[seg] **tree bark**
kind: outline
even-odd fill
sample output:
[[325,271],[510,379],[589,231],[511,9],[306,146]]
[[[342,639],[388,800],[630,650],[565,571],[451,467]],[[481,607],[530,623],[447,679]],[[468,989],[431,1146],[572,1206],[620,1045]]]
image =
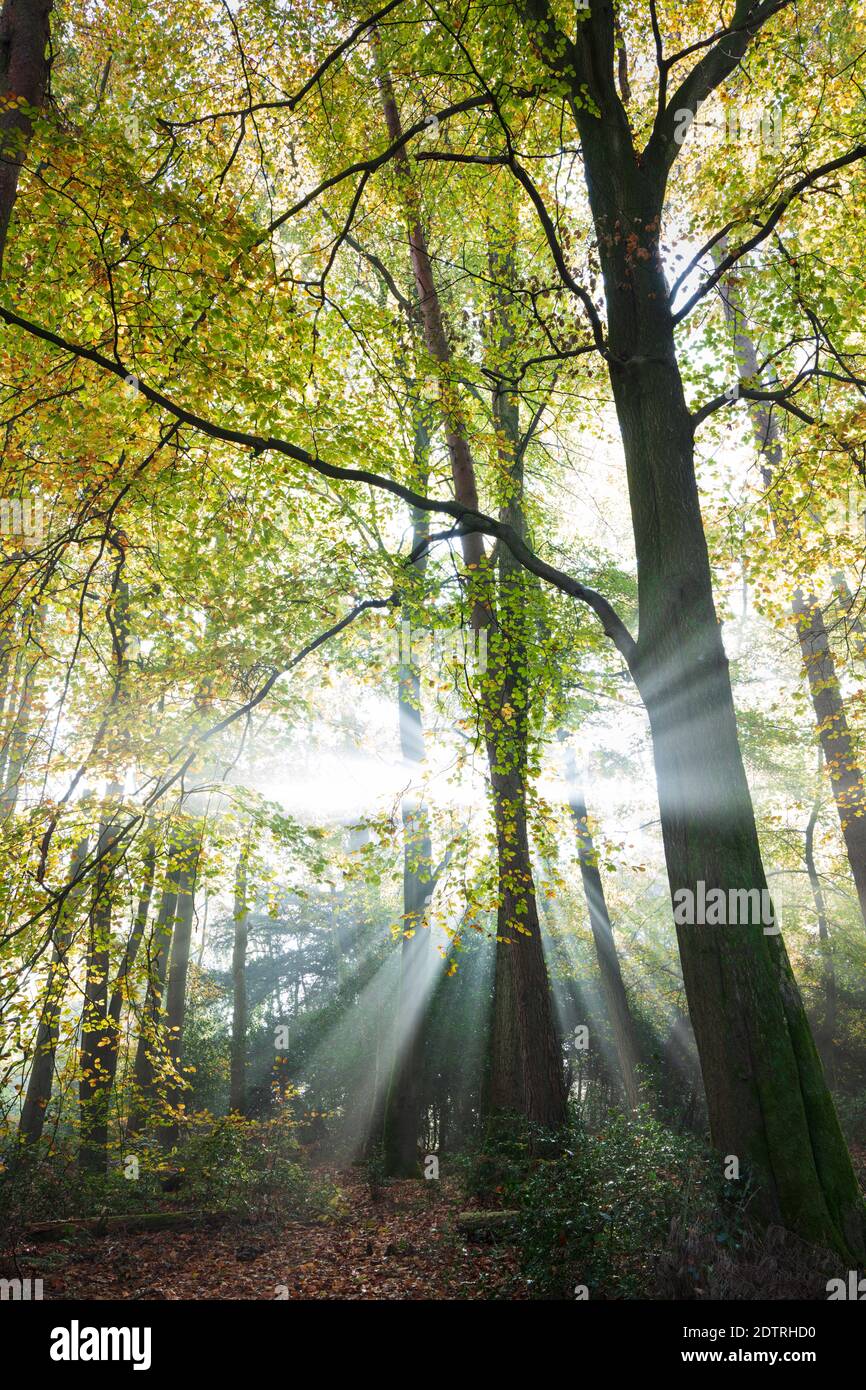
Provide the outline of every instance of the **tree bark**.
[[[866,926],[866,785],[854,742],[822,607],[815,593],[798,586],[792,599],[791,614],[810,691],[820,744],[830,780],[863,921]],[[778,423],[767,403],[748,400],[747,405],[762,463],[762,478],[768,494],[776,537],[796,536],[796,519],[785,515],[772,490],[775,477],[782,463],[782,443]],[[759,373],[759,363],[740,298],[737,278],[729,275],[722,292],[725,315],[733,331],[735,351],[742,375],[754,379]],[[838,594],[845,577],[837,575],[834,582]]]
[[158,913],[147,948],[147,980],[139,1027],[139,1034],[133,1070],[133,1098],[127,1126],[128,1135],[133,1136],[144,1128],[158,1070],[162,1072],[165,1049],[163,1000],[172,935],[175,919],[180,878],[180,858],[183,842],[176,831],[170,838],[165,880]]
[[[33,1048],[33,1059],[18,1129],[19,1144],[26,1145],[37,1142],[41,1137],[52,1092],[55,1061],[63,999],[68,978],[67,956],[74,932],[74,913],[83,893],[83,884],[70,891],[54,933],[54,946]],[[72,882],[89,851],[89,841],[86,837],[76,848],[71,860],[69,876]]]
[[185,1086],[182,1075],[183,1037],[187,998],[187,982],[194,912],[195,889],[199,844],[192,827],[187,826],[178,873],[177,895],[166,996],[166,1032],[170,1062],[168,1096],[172,1114],[168,1124],[162,1127],[160,1137],[164,1148],[170,1148],[176,1143],[178,1134],[178,1115]]
[[28,740],[38,657],[30,660],[26,638],[22,635],[22,643],[16,654],[10,695],[7,725],[0,755],[0,823],[11,819],[17,805],[27,757]]
[[248,1015],[246,976],[246,964],[248,940],[248,906],[247,887],[249,842],[241,847],[236,871],[234,913],[234,934],[232,960],[233,1009],[230,1057],[230,1083],[229,1110],[245,1116],[247,1107],[246,1082],[247,1019]]
[[[501,1114],[525,1114],[522,1064],[515,988],[513,943],[506,933],[504,921],[498,928],[495,949],[495,955],[489,1065],[482,1106],[489,1119]],[[499,915],[504,917],[505,901],[500,891]]]
[[579,863],[598,965],[603,995],[613,1038],[627,1108],[633,1111],[640,1105],[641,1095],[639,1072],[641,1054],[633,1018],[621,971],[620,963],[588,820],[583,792],[574,777],[569,775],[569,808],[577,834]]
[[[575,45],[562,44],[545,0],[528,0],[525,11],[550,67],[569,82],[601,264],[607,310],[607,360],[625,457],[638,570],[639,637],[629,663],[650,720],[663,840],[672,897],[680,889],[767,890],[755,820],[739,746],[731,684],[717,616],[695,473],[693,428],[677,360],[673,317],[658,243],[669,162],[664,124],[640,160],[613,79],[613,11],[609,3],[594,4]],[[685,986],[702,1068],[713,1142],[723,1155],[735,1155],[755,1182],[756,1212],[810,1240],[858,1260],[866,1254],[863,1203],[782,939],[753,923],[713,927],[687,923],[676,926]],[[741,35],[717,51],[704,76],[721,82],[750,41],[746,25]]]
[[[111,991],[103,1026],[95,1043],[89,1065],[100,1084],[99,1092],[90,1099],[95,1124],[89,1124],[92,1133],[87,1146],[87,1165],[93,1172],[104,1172],[107,1159],[107,1119],[111,1093],[115,1084],[120,1050],[120,1021],[123,1004],[128,996],[129,980],[146,927],[153,887],[157,847],[153,844],[148,847],[144,857],[142,885],[126,947]],[[105,887],[109,892],[112,869],[110,862],[106,860]]]
[[[817,1035],[825,1067],[832,1081],[835,1076],[835,1035],[837,1023],[837,985],[833,955],[823,891],[814,856],[814,833],[821,805],[821,795],[819,786],[811,809],[804,836],[804,859],[813,897],[818,925],[819,943],[823,967],[824,1009]],[[819,754],[818,774],[820,780],[823,758]]]
[[110,966],[112,919],[112,880],[115,861],[113,850],[116,825],[114,813],[121,788],[114,786],[109,790],[104,820],[100,829],[98,844],[99,863],[96,874],[89,923],[79,1065],[79,1098],[80,1132],[79,1165],[82,1171],[95,1175],[104,1174],[107,1166],[108,1122],[113,1071],[109,1071],[108,1058],[116,1048],[116,1039],[112,1038],[108,1014],[108,985]]
[[32,134],[33,120],[27,108],[40,108],[44,101],[49,75],[48,44],[52,0],[4,0],[0,21],[0,271],[24,155]]
[[[415,783],[420,779],[425,753],[420,673],[410,659],[400,663],[398,674],[398,711],[401,754],[413,777],[413,785],[403,798],[401,811],[403,831],[403,915],[399,985],[394,1048],[384,1115],[383,1143],[386,1172],[394,1176],[416,1176],[418,1172],[418,1141],[424,1097],[425,1025],[428,1001],[430,939],[423,925],[427,903],[435,887],[429,817]],[[420,414],[420,402],[415,402],[414,473],[418,486],[427,475],[429,437],[426,425]],[[420,511],[413,512],[413,551],[429,536],[429,517]],[[415,568],[422,575],[426,565],[426,552],[416,562]]]
[[129,986],[129,981],[147,925],[153,891],[156,862],[156,844],[152,840],[144,853],[141,887],[130,932],[121,962],[116,975],[109,1003],[108,1015],[113,1042],[114,1060],[112,1066],[112,1077],[116,1072],[121,1011]]

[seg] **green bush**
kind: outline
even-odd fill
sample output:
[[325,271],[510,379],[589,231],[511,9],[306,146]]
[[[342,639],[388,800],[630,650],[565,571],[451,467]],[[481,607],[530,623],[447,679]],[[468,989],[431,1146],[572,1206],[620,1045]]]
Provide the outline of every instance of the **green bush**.
[[523,1117],[515,1115],[502,1115],[492,1122],[481,1142],[469,1150],[456,1161],[467,1203],[472,1207],[513,1206],[530,1173],[533,1160],[533,1150],[550,1141],[542,1134],[535,1135]]
[[328,1179],[312,1173],[299,1162],[300,1149],[295,1130],[295,1123],[288,1107],[283,1107],[269,1121],[250,1121],[235,1115],[214,1118],[208,1115],[190,1117],[190,1122],[170,1163],[183,1177],[182,1192],[186,1204],[246,1211],[260,1217],[275,1213],[296,1215],[317,1219],[337,1219],[343,1215],[344,1203],[340,1190]]
[[590,1297],[621,1298],[652,1296],[655,1261],[663,1248],[674,1216],[690,1216],[713,1206],[719,1194],[708,1152],[692,1137],[673,1133],[645,1112],[638,1117],[613,1116],[603,1132],[589,1135],[575,1128],[560,1138],[561,1150],[555,1158],[537,1158],[517,1194],[520,1214],[518,1239],[521,1269],[535,1298],[574,1298],[577,1285],[586,1286]]
[[39,1220],[98,1215],[123,1215],[168,1209],[219,1210],[262,1218],[279,1215],[331,1221],[341,1219],[347,1206],[340,1190],[329,1178],[312,1172],[299,1161],[300,1149],[289,1107],[284,1107],[268,1122],[253,1122],[234,1115],[217,1117],[205,1112],[181,1115],[177,1144],[168,1155],[160,1145],[158,1133],[142,1134],[121,1149],[119,1143],[112,1144],[105,1176],[82,1175],[78,1165],[78,1146],[74,1136],[40,1141],[16,1162],[15,1144],[10,1140],[0,1168],[0,1230],[20,1232]]

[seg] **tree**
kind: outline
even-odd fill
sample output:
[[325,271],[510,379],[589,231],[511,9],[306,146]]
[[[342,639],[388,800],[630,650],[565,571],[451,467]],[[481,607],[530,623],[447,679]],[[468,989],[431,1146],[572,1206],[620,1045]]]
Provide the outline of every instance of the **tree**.
[[576,829],[579,862],[605,1003],[612,1032],[627,1106],[634,1111],[640,1102],[640,1083],[639,1068],[642,1060],[632,1013],[624,983],[594,846],[588,820],[583,790],[574,778],[574,766],[570,778],[569,809]]
[[[804,672],[808,681],[823,758],[827,768],[861,910],[866,926],[866,790],[823,610],[817,595],[798,586],[791,602],[791,617],[802,655]],[[771,403],[753,399],[747,405],[761,459],[762,478],[769,497],[776,534],[789,532],[795,541],[798,528],[796,521],[773,497],[774,480],[783,462],[783,444],[779,424]],[[760,381],[761,372],[756,348],[750,334],[735,276],[721,289],[726,318],[731,327],[740,371],[745,379]]]
[[47,87],[49,71],[48,46],[52,0],[4,0],[0,20],[0,190],[0,269],[10,221],[16,197],[22,162],[33,128],[34,113],[42,106]]
[[[19,1121],[18,1136],[20,1145],[32,1144],[41,1138],[51,1097],[62,1004],[67,985],[67,957],[72,941],[72,921],[77,903],[84,892],[84,884],[79,883],[75,892],[67,899],[61,919],[56,929],[50,967],[41,1005],[38,1025],[32,1048],[32,1060],[26,1092]],[[79,868],[86,859],[89,845],[86,838],[75,848],[70,867],[70,880],[74,882]]]
[[248,1015],[246,971],[249,909],[248,894],[248,874],[249,840],[242,847],[238,857],[235,882],[234,923],[234,936],[232,956],[232,993],[233,999],[230,1062],[229,1108],[243,1116],[247,1110],[246,1064]]
[[[670,891],[702,882],[710,889],[767,889],[753,813],[740,753],[731,688],[716,612],[694,467],[694,429],[678,366],[674,328],[686,310],[673,311],[659,246],[665,190],[678,150],[675,135],[678,110],[691,111],[734,71],[755,35],[779,6],[739,0],[722,38],[709,46],[667,102],[661,85],[659,111],[648,144],[639,157],[614,76],[615,28],[610,0],[595,0],[572,42],[561,30],[544,0],[530,0],[523,10],[526,27],[549,73],[562,83],[583,151],[587,190],[596,231],[607,309],[606,336],[586,292],[574,285],[608,365],[626,461],[639,577],[639,638],[620,643],[650,719]],[[714,1144],[752,1168],[764,1214],[811,1239],[856,1253],[864,1249],[863,1215],[857,1186],[783,943],[754,923],[710,932],[695,923],[677,927],[689,1008],[700,1054]],[[554,230],[548,223],[552,246],[564,269]],[[661,59],[659,82],[669,71]]]
[[[509,743],[509,730],[502,730],[500,712],[516,707],[524,719],[525,700],[515,688],[526,652],[518,645],[510,652],[503,641],[500,668],[485,693],[484,724],[497,838],[500,904],[498,933],[514,951],[512,963],[496,962],[500,1005],[494,1012],[494,1082],[491,1099],[516,1104],[530,1120],[554,1128],[565,1120],[565,1099],[561,1053],[554,1020],[539,924],[528,839],[525,774],[525,736],[518,731],[515,747]],[[476,512],[479,504],[475,465],[453,379],[451,354],[424,230],[417,209],[417,198],[401,148],[394,157],[407,205],[410,253],[426,349],[438,370],[440,396],[455,496],[460,505]],[[462,536],[463,555],[473,591],[472,623],[476,629],[499,625],[482,534],[473,530]],[[384,67],[379,74],[386,125],[391,141],[399,146],[403,133],[390,76]],[[513,421],[503,419],[513,408],[505,392],[498,392],[495,405],[503,446],[513,434]],[[507,1056],[512,1044],[510,1027],[497,1020],[503,1009],[509,1009],[513,998],[519,1062]],[[516,518],[520,515],[520,453],[513,460]],[[518,580],[508,580],[512,566],[505,560],[506,586],[500,600],[507,606]],[[496,1076],[502,1058],[507,1069],[508,1083]]]

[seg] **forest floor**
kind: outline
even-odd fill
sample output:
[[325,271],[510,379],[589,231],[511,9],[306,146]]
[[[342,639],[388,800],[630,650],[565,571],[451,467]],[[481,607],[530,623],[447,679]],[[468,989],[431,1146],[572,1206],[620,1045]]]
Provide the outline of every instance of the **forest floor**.
[[258,1221],[230,1219],[216,1227],[99,1234],[82,1233],[60,1240],[23,1241],[15,1256],[21,1276],[43,1279],[44,1299],[125,1300],[221,1299],[270,1300],[277,1299],[396,1300],[526,1298],[528,1293],[518,1274],[512,1246],[469,1242],[456,1231],[456,1216],[466,1205],[456,1184],[404,1180],[389,1183],[375,1200],[360,1175],[350,1170],[329,1173],[346,1198],[345,1216],[332,1224],[273,1217]]

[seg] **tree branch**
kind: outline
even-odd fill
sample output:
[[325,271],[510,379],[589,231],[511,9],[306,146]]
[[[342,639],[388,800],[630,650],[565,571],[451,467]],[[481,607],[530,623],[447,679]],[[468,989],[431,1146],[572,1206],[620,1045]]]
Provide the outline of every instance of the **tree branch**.
[[[600,594],[536,556],[511,526],[454,501],[429,498],[391,479],[368,470],[335,465],[299,446],[275,436],[264,436],[220,425],[177,403],[136,377],[138,392],[152,403],[208,437],[250,448],[257,454],[269,451],[282,454],[321,476],[334,480],[360,483],[380,489],[425,512],[436,512],[452,517],[465,532],[485,534],[501,540],[525,568],[561,591],[587,604],[596,614],[607,636],[612,640],[632,672],[637,653],[637,643],[611,604]],[[0,319],[82,360],[88,361],[125,382],[135,376],[122,363],[109,359],[95,349],[76,344],[0,305]]]

